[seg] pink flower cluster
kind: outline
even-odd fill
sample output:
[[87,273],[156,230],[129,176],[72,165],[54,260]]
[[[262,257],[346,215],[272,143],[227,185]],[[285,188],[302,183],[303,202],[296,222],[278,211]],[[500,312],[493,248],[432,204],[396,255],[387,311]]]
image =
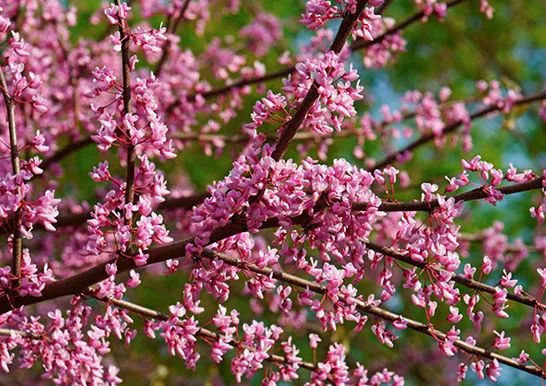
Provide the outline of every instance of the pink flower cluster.
[[90,306],[79,300],[73,300],[70,310],[65,316],[58,310],[47,313],[48,322],[40,322],[38,318],[28,318],[18,311],[2,316],[1,324],[25,330],[29,334],[35,337],[30,339],[16,334],[0,337],[0,361],[4,370],[9,371],[8,366],[12,364],[15,358],[14,352],[18,349],[17,356],[18,365],[23,368],[32,368],[39,360],[42,364],[43,376],[55,384],[93,384],[116,385],[121,383],[121,379],[117,376],[119,371],[116,367],[105,363],[104,356],[110,352],[108,339],[115,330],[115,326],[120,315],[119,311],[109,319],[103,317],[103,323],[98,319],[93,322],[91,315],[92,311]]
[[337,385],[379,386],[381,385],[404,386],[404,379],[398,375],[386,369],[377,372],[368,378],[368,371],[365,367],[358,363],[352,374],[349,372],[349,368],[346,362],[346,355],[345,348],[340,344],[334,344],[329,347],[326,359],[317,366],[317,370],[313,371],[309,385],[326,385],[332,382]]
[[447,4],[439,0],[414,0],[415,4],[424,12],[424,21],[431,15],[435,16],[442,21],[446,17],[447,9]]
[[517,90],[513,89],[508,89],[504,96],[501,88],[501,84],[497,81],[486,82],[482,80],[477,82],[476,87],[479,92],[485,94],[483,101],[484,105],[496,106],[501,110],[506,113],[510,112],[515,102],[522,98],[522,96]]
[[[357,7],[357,0],[337,0],[333,1],[325,0],[311,0],[306,2],[306,8],[300,21],[309,29],[316,30],[324,26],[330,20],[342,17],[346,12],[355,14]],[[373,40],[373,24],[369,22],[382,17],[373,13],[373,8],[381,5],[384,0],[374,0],[368,2],[371,7],[366,7],[364,11],[359,16],[356,24],[352,32],[354,38],[363,38],[369,40]]]
[[[157,80],[152,77],[147,79],[139,78],[131,79],[131,106],[134,110],[123,115],[115,114],[126,103],[120,91],[123,87],[115,76],[113,71],[105,67],[95,69],[93,94],[94,98],[108,98],[112,90],[118,95],[104,106],[94,106],[101,126],[92,137],[102,151],[106,151],[112,146],[119,146],[122,157],[128,151],[135,151],[139,161],[134,174],[134,189],[139,199],[135,202],[126,202],[126,183],[112,176],[107,161],[94,168],[91,177],[97,182],[108,182],[116,186],[105,195],[105,202],[96,204],[88,222],[89,240],[86,247],[86,252],[98,256],[115,250],[127,254],[131,245],[137,250],[133,257],[136,265],[146,264],[148,256],[145,252],[153,243],[166,243],[172,241],[163,223],[163,217],[153,212],[154,207],[163,201],[168,192],[164,176],[158,171],[148,157],[154,155],[166,160],[175,157],[172,141],[167,138],[168,129],[156,112],[158,108],[158,100],[153,90],[158,87]],[[148,37],[143,31],[127,29],[125,32],[137,48],[141,47],[146,54],[160,48],[163,40]],[[130,8],[124,3],[120,6],[113,5],[104,12],[111,23],[126,20]],[[136,227],[132,227],[131,220],[135,212],[140,216],[135,223]],[[137,56],[132,56],[130,66],[133,71]],[[114,51],[118,50],[114,44]]]
[[[316,87],[319,97],[306,116],[302,126],[307,129],[322,134],[328,134],[334,131],[341,131],[344,118],[351,118],[357,114],[353,104],[362,98],[363,87],[360,86],[356,70],[350,65],[348,71],[344,69],[344,64],[338,55],[331,51],[316,58],[308,58],[304,62],[296,64],[296,72],[284,81],[283,92],[293,96],[295,103],[300,103],[310,88]],[[350,85],[352,81],[357,81],[355,86]]]

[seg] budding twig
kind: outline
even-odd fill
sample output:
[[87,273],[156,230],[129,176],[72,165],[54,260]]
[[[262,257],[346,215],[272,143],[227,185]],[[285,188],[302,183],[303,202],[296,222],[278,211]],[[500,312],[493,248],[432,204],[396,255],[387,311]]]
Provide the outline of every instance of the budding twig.
[[[126,33],[129,27],[124,19],[118,16],[119,23],[118,28],[120,36],[121,45],[123,88],[122,94],[123,102],[123,112],[125,116],[130,113],[131,90],[130,79],[130,68],[129,45],[130,41],[128,36]],[[130,142],[132,138],[129,138],[129,142],[127,146],[126,164],[126,175],[125,180],[126,184],[125,191],[125,203],[128,204],[133,203],[135,198],[134,182],[135,176],[135,163],[136,155],[134,145]],[[130,227],[132,223],[132,212],[130,209],[126,217]],[[116,5],[121,6],[121,0],[116,0]]]
[[[112,304],[114,306],[140,315],[146,318],[157,320],[166,320],[170,318],[168,316],[156,310],[137,304],[123,300],[119,300],[114,298],[108,298],[104,299],[96,297],[95,298],[108,304]],[[217,341],[221,337],[216,333],[203,327],[199,327],[197,334],[198,336],[207,340],[212,340]],[[269,354],[270,356],[266,360],[270,362],[282,364],[287,362],[284,357],[274,354]],[[298,363],[299,366],[308,370],[312,371],[316,369],[316,366],[312,363],[303,361]],[[235,347],[245,348],[241,342],[235,340],[229,343]]]
[[[8,127],[10,142],[10,155],[13,174],[15,178],[19,178],[20,170],[20,163],[19,152],[17,142],[17,136],[15,120],[15,105],[13,99],[9,93],[4,71],[0,67],[0,85],[6,107],[6,110],[8,122]],[[22,212],[20,206],[15,213],[15,220],[13,224],[13,237],[12,241],[13,245],[12,254],[12,272],[16,279],[14,282],[17,287],[21,275],[22,253],[22,238],[21,234],[22,220]]]

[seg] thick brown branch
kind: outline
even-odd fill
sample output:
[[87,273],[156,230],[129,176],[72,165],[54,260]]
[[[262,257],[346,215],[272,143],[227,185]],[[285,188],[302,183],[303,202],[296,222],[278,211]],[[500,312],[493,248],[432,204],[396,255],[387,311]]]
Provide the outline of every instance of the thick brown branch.
[[[6,112],[10,143],[10,156],[13,175],[17,177],[20,173],[20,161],[17,140],[17,134],[15,120],[15,105],[13,99],[9,93],[5,75],[3,69],[0,69],[0,85],[6,108]],[[12,250],[12,272],[16,278],[14,282],[17,286],[21,275],[22,251],[22,238],[21,234],[22,220],[22,214],[20,206],[16,211],[12,228],[13,229]],[[21,193],[20,187],[18,192]]]
[[[45,301],[82,292],[90,286],[108,278],[105,268],[106,264],[117,262],[118,274],[136,268],[132,259],[118,259],[114,257],[108,261],[99,264],[87,270],[64,279],[46,285],[40,297],[14,295],[10,300],[5,297],[0,298],[0,314],[9,311],[14,307],[39,303]],[[149,258],[146,265],[150,265],[172,259],[180,258],[185,256],[185,249],[188,244],[193,242],[193,237],[152,248],[147,251]],[[214,243],[234,235],[247,231],[246,223],[242,220],[234,221],[212,232],[208,243]],[[527,183],[513,185],[505,188],[501,188],[504,194],[509,194],[532,189],[539,189],[543,186],[540,178]],[[309,215],[305,214],[293,218],[293,224],[307,225],[311,219]],[[476,190],[461,194],[465,200],[478,199],[483,192]],[[261,229],[279,227],[279,218],[271,218],[262,225]]]
[[[318,89],[319,85],[314,81],[309,90],[291,120],[282,127],[281,132],[272,154],[272,158],[276,160],[280,160],[286,151],[289,143],[294,136],[304,120],[308,112],[319,97]],[[345,15],[342,21],[334,40],[331,45],[330,50],[337,54],[341,51],[352,29],[358,18],[365,8],[367,1],[360,0],[354,13]]]
[[[434,140],[437,136],[432,133],[421,135],[423,136],[406,146],[389,155],[384,159],[375,165],[372,169],[378,169],[383,168],[397,161],[400,156]],[[523,105],[546,99],[546,90],[540,93],[523,98],[515,102],[516,107],[517,106]],[[501,110],[498,106],[488,106],[470,115],[470,119],[471,121]],[[440,135],[443,136],[456,130],[466,122],[459,120],[443,127]]]

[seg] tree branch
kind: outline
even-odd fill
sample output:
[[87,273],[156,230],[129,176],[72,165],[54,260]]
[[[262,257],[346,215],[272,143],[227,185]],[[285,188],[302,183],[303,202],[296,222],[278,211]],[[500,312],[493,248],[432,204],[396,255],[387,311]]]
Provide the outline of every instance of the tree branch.
[[[89,269],[69,277],[46,285],[42,292],[42,297],[13,295],[10,299],[0,296],[0,314],[10,311],[14,307],[39,303],[49,300],[86,291],[88,287],[108,278],[106,271],[106,265],[116,262],[118,269],[117,274],[133,269],[144,268],[135,266],[133,259],[118,259],[114,257],[108,261],[100,263]],[[149,257],[145,266],[173,259],[184,257],[186,246],[194,241],[193,236],[185,239],[162,245],[147,250]],[[213,231],[209,239],[209,245],[248,230],[246,224],[242,221],[233,221]],[[532,189],[538,189],[542,187],[542,182],[538,183],[537,180],[542,181],[542,179],[537,179],[528,183],[516,184],[503,188],[504,195]],[[304,225],[313,219],[305,213],[292,219],[294,224]],[[279,226],[279,218],[270,218],[262,224],[261,229],[274,228]],[[479,195],[484,194],[475,190],[462,194],[463,201],[477,199]]]
[[[17,142],[17,134],[15,120],[15,105],[13,99],[9,94],[8,88],[4,72],[2,68],[0,68],[0,86],[6,107],[6,113],[8,121],[8,127],[10,142],[10,154],[13,176],[18,179],[20,172],[20,165],[19,152]],[[22,251],[22,238],[21,234],[22,220],[22,213],[20,205],[16,211],[13,226],[12,255],[12,273],[15,277],[14,284],[17,286],[21,277]],[[22,194],[21,188],[19,186],[19,193]]]
[[42,335],[30,333],[18,330],[12,329],[0,328],[0,335],[13,337],[14,336],[18,336],[23,338],[36,339],[42,339],[43,337]]
[[[425,270],[430,270],[439,273],[448,273],[452,276],[451,280],[466,287],[491,294],[495,294],[496,288],[476,280],[466,278],[464,275],[452,273],[426,262],[418,262],[414,260],[406,254],[401,253],[389,248],[378,245],[372,242],[366,242],[366,247],[383,255]],[[540,309],[546,311],[546,305],[540,302],[535,298],[528,295],[519,295],[512,293],[507,293],[507,298],[515,302]]]
[[[438,200],[426,201],[416,201],[404,202],[384,202],[380,205],[379,210],[386,212],[423,211],[430,212],[439,207],[439,203]],[[537,177],[531,181],[507,186],[496,189],[506,195],[532,190],[543,189],[543,177]],[[455,202],[464,201],[470,201],[488,198],[488,193],[482,188],[475,188],[473,190],[452,196],[447,196],[447,198],[453,198]],[[354,203],[352,207],[356,211],[366,210],[369,207],[368,203],[359,202],[361,203]]]
[[[318,88],[319,86],[315,80],[292,118],[283,128],[272,153],[272,158],[278,161],[282,158],[287,149],[289,143],[296,133],[305,118],[307,113],[319,97]],[[357,7],[354,13],[349,13],[344,16],[337,33],[329,49],[338,55],[345,44],[347,38],[351,32],[354,25],[365,8],[367,1],[359,0]]]

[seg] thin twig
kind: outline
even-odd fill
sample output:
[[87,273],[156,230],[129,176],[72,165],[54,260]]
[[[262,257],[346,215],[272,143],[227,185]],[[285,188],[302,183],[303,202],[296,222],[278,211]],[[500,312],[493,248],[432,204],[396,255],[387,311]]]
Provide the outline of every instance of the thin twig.
[[[4,72],[2,68],[0,68],[0,85],[6,107],[6,111],[8,122],[8,127],[10,142],[10,154],[13,176],[18,179],[20,172],[20,165],[19,152],[17,142],[17,136],[15,120],[15,105],[13,99],[9,94],[8,88]],[[16,287],[21,277],[22,249],[22,238],[21,234],[22,222],[22,213],[20,205],[15,212],[15,219],[13,226],[12,273],[15,277],[14,283]],[[18,191],[22,193],[20,186]]]
[[[496,294],[496,288],[476,280],[467,278],[463,275],[450,272],[438,267],[425,262],[417,262],[408,255],[383,246],[378,245],[372,242],[366,242],[366,247],[381,254],[406,263],[419,268],[433,271],[442,274],[447,274],[451,275],[451,280],[466,287],[491,294]],[[546,305],[540,302],[536,298],[526,295],[520,295],[513,293],[507,293],[507,298],[515,302],[525,305],[539,308],[546,311]]]
[[[180,9],[180,10],[176,16],[173,19],[171,14],[167,24],[167,35],[173,34],[176,34],[181,21],[184,17],[184,15],[189,5],[190,0],[186,0]],[[163,67],[167,60],[170,53],[171,42],[167,36],[167,39],[164,43],[162,49],[162,54],[155,68],[154,74],[159,77],[163,68]]]
[[[371,169],[378,169],[383,168],[397,161],[400,156],[440,137],[457,130],[461,126],[466,122],[459,120],[445,126],[440,132],[439,136],[432,133],[422,135],[421,137],[413,142],[391,154],[381,161],[373,166]],[[501,110],[501,107],[495,105],[482,108],[469,116],[471,122],[476,119]],[[546,90],[539,93],[519,99],[513,105],[518,106],[546,99]]]
[[[129,27],[124,19],[118,16],[118,28],[120,35],[121,45],[123,88],[122,94],[123,100],[123,112],[125,116],[130,113],[131,90],[130,79],[130,68],[129,45],[130,41],[129,37],[126,33]],[[125,203],[128,204],[133,203],[135,198],[134,182],[135,174],[135,163],[136,155],[134,145],[130,142],[132,138],[129,138],[129,142],[126,151],[126,173],[125,180],[126,184],[125,189]],[[126,216],[127,222],[131,227],[132,223],[132,211],[130,209]],[[116,0],[117,5],[121,7],[121,0]]]
[[34,339],[34,340],[43,339],[43,335],[35,334],[14,329],[0,328],[0,335],[14,337],[18,337]]
[[[415,200],[404,202],[391,202],[385,201],[379,206],[379,210],[385,212],[404,212],[421,211],[430,212],[438,207],[438,200],[426,201]],[[191,209],[205,200],[209,195],[206,193],[198,193],[193,195],[174,198],[168,198],[156,208],[158,210]],[[89,211],[75,214],[61,214],[57,219],[56,227],[59,228],[73,226],[79,226],[86,222],[90,217]],[[532,190],[542,189],[542,178],[537,178],[529,182],[498,188],[500,192],[506,195]],[[486,198],[488,194],[481,188],[477,188],[470,191],[452,196],[447,196],[447,198],[453,197],[455,201],[471,201]],[[14,223],[14,219],[9,219],[0,230],[0,234],[4,234],[9,233]],[[370,204],[362,202],[353,203],[353,210],[357,211],[366,210]],[[36,224],[35,229],[42,229],[41,224]]]
[[[105,299],[93,297],[104,302],[140,315],[147,318],[157,320],[169,320],[168,316],[156,310],[137,304],[128,301],[111,298]],[[220,335],[203,327],[199,327],[197,334],[198,336],[207,340],[213,339],[212,340],[217,341],[220,339]],[[286,359],[284,357],[274,354],[269,354],[270,356],[266,360],[274,363],[278,363],[282,364],[286,363]],[[303,361],[298,363],[299,366],[308,370],[312,371],[316,369],[316,366],[312,363]],[[236,347],[247,348],[242,343],[236,340],[234,340],[229,343]]]
[[[281,271],[268,268],[263,269],[247,263],[227,254],[210,251],[205,252],[204,256],[208,258],[216,258],[225,262],[230,265],[249,270],[262,275],[272,276],[277,280],[320,294],[325,294],[327,289],[318,284],[290,274]],[[375,316],[388,322],[405,321],[408,328],[439,340],[447,340],[447,334],[435,328],[431,325],[422,323],[408,318],[403,315],[394,313],[377,306],[373,306],[359,299],[354,299],[357,309],[366,314]],[[546,379],[546,375],[541,368],[533,365],[524,365],[515,360],[502,355],[468,343],[460,339],[451,341],[455,346],[469,354],[488,359],[497,359],[499,362],[520,370]]]

